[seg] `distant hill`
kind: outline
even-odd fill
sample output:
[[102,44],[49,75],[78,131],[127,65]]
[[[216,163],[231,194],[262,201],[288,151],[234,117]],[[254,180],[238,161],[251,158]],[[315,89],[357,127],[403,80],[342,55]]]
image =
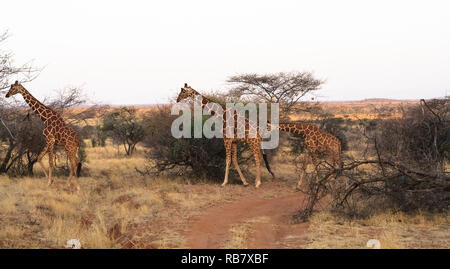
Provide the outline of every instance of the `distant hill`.
[[[343,100],[335,101],[337,100],[318,101],[321,103],[337,103],[335,104],[342,103],[390,103],[410,103],[419,102],[419,100],[411,99],[399,99],[379,98],[365,98],[367,99],[357,100]],[[309,102],[313,102],[315,101],[311,101]]]
[[[362,119],[391,118],[397,118],[402,115],[402,111],[401,107],[407,107],[413,105],[418,104],[420,100],[403,100],[384,98],[369,98],[364,100],[342,101],[331,101],[319,102],[320,107],[325,112],[335,116],[333,117],[356,120]],[[306,113],[299,113],[301,114],[290,117],[294,120],[314,120],[317,116]]]
[[[364,100],[342,101],[322,101],[318,102],[323,111],[338,118],[357,120],[363,119],[390,118],[399,118],[402,114],[402,108],[418,104],[420,100],[403,100],[384,98],[369,98]],[[135,108],[139,117],[143,117],[148,112],[158,107],[158,105],[127,105]],[[297,115],[292,115],[291,120],[317,120],[321,116],[307,113],[300,113]],[[103,113],[98,113],[96,118],[91,120],[90,124],[95,126]],[[83,112],[87,107],[81,108],[71,108],[71,112],[79,113]],[[105,108],[107,112],[122,106],[117,105],[113,105]]]
[[400,100],[396,99],[380,98],[369,98],[359,101],[362,102],[408,102],[412,101],[414,102],[417,100]]

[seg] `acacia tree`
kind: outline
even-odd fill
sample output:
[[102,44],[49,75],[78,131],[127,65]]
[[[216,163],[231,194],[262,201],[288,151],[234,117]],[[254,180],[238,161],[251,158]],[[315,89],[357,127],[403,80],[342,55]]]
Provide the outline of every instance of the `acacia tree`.
[[132,155],[135,150],[137,143],[141,142],[144,139],[145,133],[141,120],[138,119],[136,115],[136,109],[127,107],[123,107],[121,108],[115,109],[104,117],[103,121],[103,125],[102,129],[109,134],[109,135],[113,140],[114,143],[123,145],[125,151],[128,156]]
[[[234,98],[243,101],[273,103],[278,103],[280,111],[279,117],[281,121],[289,121],[289,116],[293,114],[301,112],[316,113],[320,110],[318,103],[305,102],[307,94],[312,94],[317,91],[325,81],[315,78],[311,72],[280,72],[271,74],[260,74],[252,73],[240,74],[229,77],[226,81],[233,86],[228,95]],[[276,154],[278,149],[264,150],[270,162]],[[293,139],[287,140],[291,147],[297,145],[299,139]],[[282,137],[292,137],[292,134],[282,134]]]
[[289,114],[301,111],[310,111],[312,106],[301,103],[306,95],[319,90],[324,81],[316,78],[309,72],[293,72],[287,73],[281,72],[273,74],[263,74],[263,75],[252,73],[235,75],[228,78],[227,82],[233,84],[234,86],[230,93],[243,98],[249,98],[255,101],[271,103],[279,103],[281,113],[280,118],[287,118]]

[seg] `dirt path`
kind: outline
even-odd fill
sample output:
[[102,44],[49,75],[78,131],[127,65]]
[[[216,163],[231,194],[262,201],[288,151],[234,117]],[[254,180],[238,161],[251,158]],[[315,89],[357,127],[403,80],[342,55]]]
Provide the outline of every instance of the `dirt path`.
[[[291,217],[300,206],[301,200],[301,193],[295,192],[290,188],[286,188],[285,184],[278,182],[267,182],[261,186],[260,190],[249,190],[249,195],[240,198],[236,201],[222,205],[214,206],[206,210],[202,215],[192,218],[189,222],[187,231],[185,233],[187,248],[225,248],[229,247],[256,248],[302,248],[307,238],[308,224],[292,224]],[[242,242],[239,246],[232,243],[237,241]],[[271,195],[267,195],[269,190]]]

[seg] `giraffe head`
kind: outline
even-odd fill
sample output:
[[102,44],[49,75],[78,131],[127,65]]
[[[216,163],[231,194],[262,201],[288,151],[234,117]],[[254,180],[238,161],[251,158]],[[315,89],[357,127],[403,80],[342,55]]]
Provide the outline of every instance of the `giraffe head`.
[[15,83],[11,85],[10,89],[6,95],[6,99],[7,98],[14,95],[20,93],[24,93],[22,92],[26,89],[17,81],[15,81]]
[[177,98],[177,102],[179,102],[187,98],[194,97],[196,95],[200,95],[200,94],[185,83],[184,87],[182,88]]

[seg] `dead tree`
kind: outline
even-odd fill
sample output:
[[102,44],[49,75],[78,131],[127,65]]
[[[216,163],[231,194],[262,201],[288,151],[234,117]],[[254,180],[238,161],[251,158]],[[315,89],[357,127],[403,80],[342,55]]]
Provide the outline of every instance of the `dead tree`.
[[[446,165],[450,160],[450,98],[445,98],[426,101],[422,100],[421,104],[405,110],[402,118],[380,121],[372,131],[361,134],[361,141],[367,141],[368,154],[360,160],[347,159],[344,166],[338,170],[324,164],[317,168],[304,183],[301,189],[306,195],[302,210],[296,214],[296,220],[305,220],[311,215],[321,199],[327,197],[325,204],[335,211],[353,217],[366,217],[378,211],[390,209],[408,212],[418,210],[424,210],[434,212],[440,212],[448,209],[450,205],[450,173]],[[318,180],[314,180],[314,173],[318,174]]]

